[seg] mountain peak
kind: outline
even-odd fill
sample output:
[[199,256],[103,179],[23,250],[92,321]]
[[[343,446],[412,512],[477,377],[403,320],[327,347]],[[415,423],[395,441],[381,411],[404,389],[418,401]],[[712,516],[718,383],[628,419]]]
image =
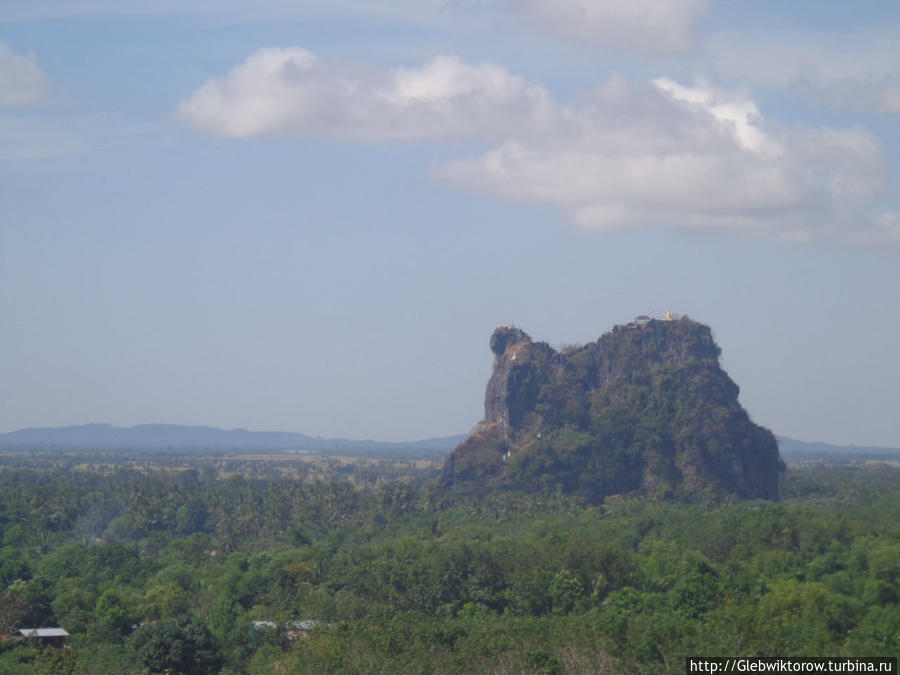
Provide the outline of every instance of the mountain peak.
[[738,402],[739,388],[719,366],[720,350],[709,327],[686,318],[668,316],[662,321],[642,316],[581,347],[571,347],[559,352],[543,342],[534,342],[522,329],[499,325],[489,340],[494,357],[493,372],[486,388],[484,421],[447,459],[441,483],[449,488],[488,483],[559,489],[582,494],[596,502],[606,496],[640,490],[665,494],[679,488],[725,491],[749,498],[776,498],[778,474],[783,467],[773,433],[753,423]]

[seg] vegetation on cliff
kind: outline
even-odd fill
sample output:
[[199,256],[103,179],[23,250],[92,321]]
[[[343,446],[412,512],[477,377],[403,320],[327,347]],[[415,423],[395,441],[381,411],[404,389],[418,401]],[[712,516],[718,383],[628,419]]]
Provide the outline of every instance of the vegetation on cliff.
[[442,479],[443,486],[510,485],[580,494],[593,503],[609,495],[641,490],[661,495],[698,490],[718,490],[748,498],[776,499],[779,473],[783,468],[773,433],[753,423],[738,401],[739,388],[719,366],[719,350],[708,327],[683,317],[677,320],[650,320],[618,327],[585,346],[557,351],[543,342],[535,342],[519,328],[499,326],[489,341],[496,360],[486,393],[484,422],[448,457]]

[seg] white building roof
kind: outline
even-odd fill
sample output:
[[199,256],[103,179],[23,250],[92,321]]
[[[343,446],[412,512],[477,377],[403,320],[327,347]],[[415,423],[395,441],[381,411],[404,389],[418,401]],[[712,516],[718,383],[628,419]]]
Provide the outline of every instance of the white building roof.
[[57,627],[58,628],[23,628],[18,631],[21,634],[26,637],[36,636],[37,637],[68,637],[69,633],[65,630]]

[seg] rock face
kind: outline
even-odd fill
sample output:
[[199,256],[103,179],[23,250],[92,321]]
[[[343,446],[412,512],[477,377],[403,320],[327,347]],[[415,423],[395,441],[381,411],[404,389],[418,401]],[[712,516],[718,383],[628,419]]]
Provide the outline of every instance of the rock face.
[[738,401],[739,388],[719,366],[719,350],[708,327],[685,318],[674,320],[646,320],[618,327],[591,343],[559,352],[514,327],[498,327],[489,340],[495,358],[493,372],[487,386],[484,421],[447,457],[441,482],[447,489],[486,484],[503,484],[579,493],[592,501],[637,490],[663,494],[686,490],[723,491],[747,498],[776,499],[779,473],[784,469],[773,433],[753,423]]

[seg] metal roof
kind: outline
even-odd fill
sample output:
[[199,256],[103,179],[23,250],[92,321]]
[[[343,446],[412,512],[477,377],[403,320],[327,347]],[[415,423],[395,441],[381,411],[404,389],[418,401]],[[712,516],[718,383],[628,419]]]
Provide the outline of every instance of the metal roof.
[[68,637],[69,633],[65,630],[57,627],[58,628],[23,628],[18,631],[21,634],[26,637],[36,636],[37,637]]

